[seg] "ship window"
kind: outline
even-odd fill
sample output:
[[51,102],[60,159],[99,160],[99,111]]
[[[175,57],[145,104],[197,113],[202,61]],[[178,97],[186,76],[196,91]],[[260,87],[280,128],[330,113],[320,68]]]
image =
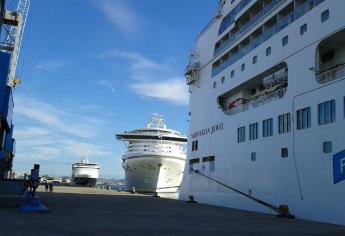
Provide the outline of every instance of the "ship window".
[[269,56],[271,53],[271,47],[267,47],[269,48],[266,48],[266,56]]
[[307,33],[307,24],[303,24],[300,28],[300,35],[303,35],[306,31]]
[[255,64],[257,63],[257,55],[255,55],[252,60],[253,60],[252,63]]
[[198,140],[194,140],[196,141],[192,141],[192,151],[197,151],[198,149]]
[[281,148],[281,157],[284,158],[288,157],[288,148]]
[[324,22],[329,19],[329,10],[328,9],[324,11],[321,13],[321,22]]
[[331,153],[332,151],[332,142],[330,141],[325,141],[327,142],[323,142],[323,152],[326,153]]
[[281,134],[290,132],[291,128],[291,117],[290,113],[284,113],[286,114],[279,115],[278,118],[278,126],[279,134]]
[[225,78],[224,75],[221,79],[221,83],[224,83],[225,82]]
[[213,88],[216,88],[216,81],[214,81],[213,84]]
[[273,135],[273,118],[271,118],[269,119],[263,120],[263,127],[262,125],[263,133],[263,137],[268,137]]
[[243,127],[239,127],[237,131],[237,139],[238,143],[245,142],[246,137],[245,136],[245,126],[241,126]]
[[297,110],[297,130],[301,130],[303,129],[310,128],[311,126],[311,108],[309,107],[308,107],[301,109]]
[[189,164],[189,171],[192,172],[193,172],[193,171],[198,169],[198,165],[200,161],[199,158],[193,158],[195,159],[190,159]]
[[250,124],[249,127],[249,140],[254,140],[258,138],[258,123],[256,122],[257,123]]
[[241,66],[241,71],[244,71],[245,69],[245,64],[244,62]]
[[230,75],[232,79],[234,77],[235,73],[235,72],[236,71],[232,70]]
[[208,162],[209,166],[209,171],[211,172],[215,171],[215,156],[207,156],[209,157],[204,157],[202,158],[202,162]]
[[288,38],[289,40],[288,36],[284,36],[286,37],[283,37],[282,42],[282,46],[286,46],[288,43]]
[[336,118],[336,113],[335,100],[333,99],[334,100],[327,101],[319,104],[318,107],[318,121],[319,125],[322,125],[331,123],[335,122]]
[[251,154],[251,161],[256,161],[256,154],[257,153],[253,152]]

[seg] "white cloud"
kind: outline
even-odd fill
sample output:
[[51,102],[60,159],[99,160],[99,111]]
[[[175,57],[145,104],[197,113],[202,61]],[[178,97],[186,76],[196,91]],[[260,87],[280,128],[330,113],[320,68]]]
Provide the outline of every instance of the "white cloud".
[[99,80],[97,81],[98,85],[99,85],[108,89],[113,93],[116,93],[116,91],[113,85],[110,81],[103,80]]
[[32,138],[40,136],[46,136],[50,134],[50,132],[46,129],[39,127],[28,127],[28,128],[20,130],[16,129],[14,129],[14,135],[19,138]]
[[105,52],[100,55],[102,59],[125,59],[129,63],[130,75],[131,79],[137,82],[132,82],[129,86],[133,91],[141,96],[157,99],[166,102],[172,103],[176,105],[187,105],[189,96],[187,87],[184,78],[176,77],[176,75],[167,64],[155,62],[155,61],[136,53],[112,50],[112,51]]
[[51,61],[46,61],[41,63],[37,65],[36,66],[37,69],[49,72],[56,72],[60,69],[66,66],[66,62],[57,60],[49,60]]
[[178,105],[188,105],[188,92],[184,80],[178,79],[172,79],[170,80],[162,81],[150,83],[142,83],[132,84],[131,87],[139,94],[148,97],[158,99],[163,101],[170,102],[174,103]]
[[86,117],[80,116],[76,114],[70,113],[54,106],[26,97],[16,96],[15,99],[15,113],[31,120],[47,126],[56,130],[59,132],[83,138],[89,138],[94,136],[95,129],[93,127],[94,123],[98,122],[98,120],[90,119]]
[[95,4],[112,23],[124,33],[128,35],[136,31],[138,27],[137,26],[138,22],[139,22],[137,14],[124,2],[126,1],[118,0],[100,0],[96,2],[95,3]]
[[68,111],[65,107],[53,105],[30,98],[17,95],[16,97],[14,115],[18,125],[14,131],[14,137],[17,141],[16,160],[21,163],[33,163],[38,162],[45,165],[50,164],[55,161],[57,162],[71,163],[76,161],[83,155],[87,153],[93,158],[98,158],[111,157],[112,153],[108,152],[109,148],[103,144],[95,144],[95,140],[102,135],[99,131],[103,129],[103,122],[95,118],[86,117],[82,114],[89,114],[89,109],[98,109],[99,107],[95,106],[91,106],[88,110],[81,113],[79,107],[72,108],[73,112]]

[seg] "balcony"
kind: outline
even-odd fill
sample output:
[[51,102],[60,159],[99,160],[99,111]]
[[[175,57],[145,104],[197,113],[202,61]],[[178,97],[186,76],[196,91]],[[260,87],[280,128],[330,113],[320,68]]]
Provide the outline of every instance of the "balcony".
[[186,84],[189,85],[190,85],[197,81],[199,76],[200,64],[199,62],[191,62],[193,63],[189,63],[186,67],[185,78],[186,76]]
[[317,81],[321,84],[323,84],[339,78],[344,77],[345,77],[345,63],[343,63],[335,66],[324,71],[317,73],[316,76]]
[[[325,0],[308,0],[308,1],[296,8],[296,10],[291,12],[282,18],[275,24],[270,27],[264,31],[261,36],[259,36],[249,43],[249,45],[243,48],[237,53],[232,56],[217,67],[212,70],[212,78],[218,74],[232,64],[258,46],[272,37],[277,33],[299,18],[308,12],[316,6]],[[255,20],[249,22],[243,26],[246,30],[241,30],[237,33],[229,38],[226,42],[214,51],[214,56],[216,56],[223,52],[238,39],[247,31],[251,29],[255,25],[261,13],[263,18],[264,14],[265,15],[272,9],[279,4],[283,0],[274,0],[263,9],[263,13],[260,12],[252,18]]]
[[263,43],[265,41],[272,37],[272,36],[276,34],[277,30],[277,26],[275,25],[272,26],[263,32],[263,36],[262,34],[263,40],[262,39]]
[[263,10],[259,11],[256,15],[251,18],[251,20],[242,26],[241,26],[240,30],[233,35],[229,37],[229,39],[223,43],[220,47],[215,49],[214,52],[214,56],[216,56],[223,52],[225,50],[235,41],[239,38],[246,32],[253,28],[259,20],[272,10],[272,9],[283,1],[284,0],[273,0],[272,2],[265,7],[264,8]]
[[294,21],[294,11],[293,11],[278,21],[278,31],[280,31],[286,27]]
[[305,14],[314,7],[314,0],[309,0],[307,1],[301,5],[296,8],[295,11],[295,20],[296,20]]

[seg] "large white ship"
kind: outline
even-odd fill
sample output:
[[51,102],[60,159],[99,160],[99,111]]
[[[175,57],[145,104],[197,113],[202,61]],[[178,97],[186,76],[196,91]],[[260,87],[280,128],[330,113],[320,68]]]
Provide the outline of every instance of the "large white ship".
[[[187,83],[190,89],[190,121],[188,141],[187,163],[179,197],[184,200],[191,195],[200,202],[267,213],[274,213],[271,209],[257,203],[253,198],[262,200],[275,206],[288,205],[291,213],[299,218],[345,225],[345,61],[345,20],[344,16],[345,0],[224,0],[219,2],[219,8],[216,15],[197,37],[195,50],[186,69]],[[226,187],[222,183],[247,195],[240,194]]]
[[138,191],[143,192],[176,192],[180,185],[182,179],[186,155],[185,157],[184,146],[187,142],[187,138],[183,136],[178,132],[167,128],[162,117],[154,113],[146,128],[133,130],[133,131],[116,134],[116,139],[118,140],[125,141],[127,145],[127,150],[124,156],[122,165],[125,171],[126,189],[131,191],[133,187]]
[[80,162],[78,162],[72,165],[72,180],[73,184],[90,187],[95,186],[96,183],[99,176],[99,172],[100,168],[98,164],[96,163],[90,163],[87,157],[83,157]]

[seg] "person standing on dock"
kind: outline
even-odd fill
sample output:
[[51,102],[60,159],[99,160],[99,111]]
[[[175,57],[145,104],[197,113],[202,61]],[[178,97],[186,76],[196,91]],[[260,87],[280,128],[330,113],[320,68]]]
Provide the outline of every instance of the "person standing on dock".
[[49,188],[47,180],[44,184],[45,186],[45,192],[48,192],[48,188]]
[[53,192],[53,185],[52,181],[49,185],[49,191],[52,192]]

